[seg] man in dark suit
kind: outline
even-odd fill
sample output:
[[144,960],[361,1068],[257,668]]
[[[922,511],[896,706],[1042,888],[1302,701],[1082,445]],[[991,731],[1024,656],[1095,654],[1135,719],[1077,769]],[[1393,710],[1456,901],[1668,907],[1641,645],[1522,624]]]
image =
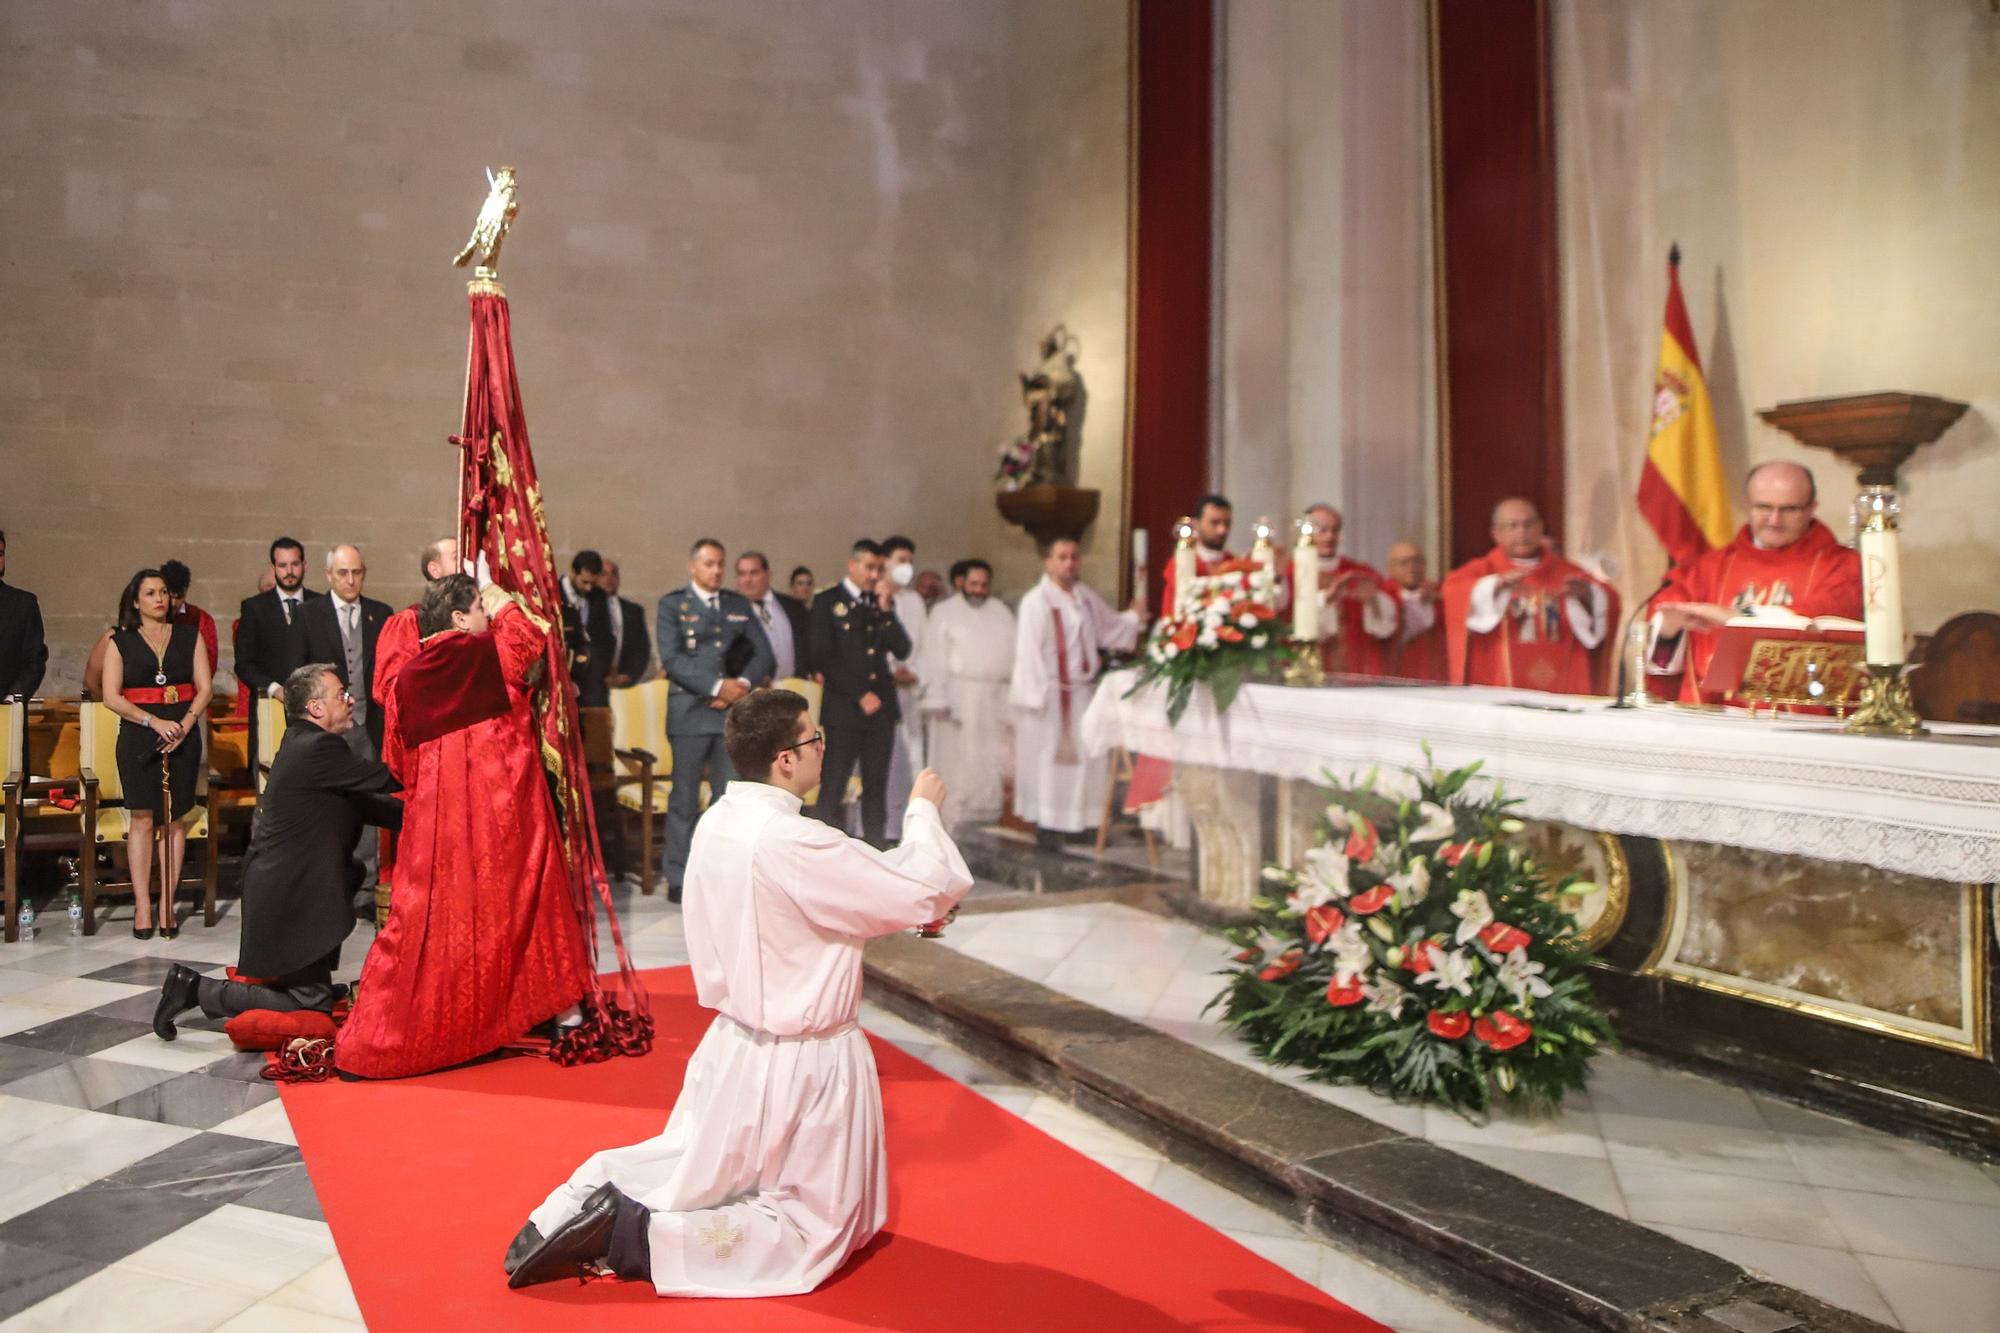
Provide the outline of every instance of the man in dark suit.
[[282,690],[289,723],[266,788],[259,799],[241,879],[243,919],[237,973],[249,982],[205,977],[178,963],[169,969],[153,1019],[155,1034],[169,1042],[178,1036],[173,1019],[197,1005],[212,1019],[252,1010],[332,1009],[335,996],[332,980],[342,944],[356,923],[349,904],[359,879],[351,851],[364,823],[399,829],[404,811],[387,767],[354,754],[341,735],[353,725],[352,705],[332,663],[316,663],[291,672]]
[[895,611],[893,592],[881,578],[885,553],[877,543],[863,539],[853,544],[844,581],[818,594],[812,607],[810,661],[825,680],[820,722],[827,740],[815,817],[841,828],[841,812],[850,775],[858,764],[862,778],[862,820],[864,840],[878,847],[885,847],[886,787],[900,713],[890,656],[908,656],[912,644]]
[[44,678],[48,656],[43,623],[36,595],[5,583],[6,535],[0,530],[0,700],[32,698]]
[[577,688],[580,707],[608,707],[608,680],[612,672],[616,653],[611,604],[599,581],[603,573],[603,559],[596,550],[579,550],[572,559],[571,573],[561,579],[561,590],[565,607],[565,638],[570,654],[572,679]]
[[[752,681],[770,675],[772,654],[747,600],[721,587],[725,554],[720,542],[704,537],[691,548],[689,562],[690,584],[661,598],[656,621],[662,667],[669,680],[667,731],[672,767],[663,868],[671,902],[678,902],[694,825],[699,812],[701,783],[705,774],[715,797],[734,775],[722,742],[726,709],[750,690]],[[746,643],[742,670],[730,674],[724,664]]]
[[303,605],[324,595],[304,587],[305,558],[303,545],[291,537],[279,537],[268,550],[275,587],[242,601],[234,635],[235,672],[246,698],[244,704],[250,719],[250,754],[257,755],[255,710],[248,701],[258,696],[281,698],[285,681],[306,659]]
[[[356,546],[342,543],[328,552],[326,568],[331,594],[306,602],[301,613],[305,629],[305,654],[310,661],[332,663],[352,701],[354,725],[344,732],[345,743],[360,757],[371,761],[381,755],[384,711],[374,697],[374,673],[379,635],[392,612],[387,604],[362,596],[366,575],[366,562]],[[378,879],[378,838],[364,829],[354,851],[363,868],[362,898],[370,897]]]
[[[770,644],[774,660],[772,679],[781,680],[807,676],[812,670],[808,654],[810,643],[810,614],[808,608],[796,599],[773,589],[768,558],[760,551],[745,551],[735,561],[736,589],[751,605]],[[771,679],[753,682],[758,688],[770,684]]]
[[652,660],[652,645],[643,609],[639,604],[619,595],[622,582],[620,567],[615,560],[605,557],[598,585],[605,593],[610,606],[616,611],[611,623],[615,633],[613,667],[606,681],[610,688],[622,688],[639,682],[648,676]]

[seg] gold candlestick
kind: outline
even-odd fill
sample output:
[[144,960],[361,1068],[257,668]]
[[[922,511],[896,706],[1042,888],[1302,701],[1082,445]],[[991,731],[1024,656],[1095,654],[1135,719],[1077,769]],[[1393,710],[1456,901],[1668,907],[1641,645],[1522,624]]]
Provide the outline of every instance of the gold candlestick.
[[1283,681],[1287,686],[1317,687],[1325,684],[1326,676],[1321,660],[1319,643],[1313,641],[1293,640],[1290,645],[1290,657],[1283,669]]
[[1847,733],[1885,736],[1921,737],[1930,734],[1913,707],[1908,682],[1904,679],[1905,663],[1866,663],[1868,678],[1863,684],[1858,707],[1844,728]]

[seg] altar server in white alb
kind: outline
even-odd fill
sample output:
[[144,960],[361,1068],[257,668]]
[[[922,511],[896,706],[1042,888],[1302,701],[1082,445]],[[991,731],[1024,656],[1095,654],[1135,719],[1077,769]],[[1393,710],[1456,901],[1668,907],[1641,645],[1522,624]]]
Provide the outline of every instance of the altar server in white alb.
[[1051,542],[1044,555],[1044,577],[1023,597],[1018,610],[1018,627],[1010,699],[1016,711],[1016,812],[1047,832],[1076,833],[1093,828],[1100,818],[1107,774],[1105,759],[1086,756],[1079,736],[1082,720],[1092,698],[1104,651],[1134,651],[1143,627],[1141,599],[1119,613],[1079,578],[1080,550],[1074,539]]
[[932,675],[924,696],[931,760],[935,767],[952,775],[952,798],[945,810],[947,826],[955,829],[966,822],[995,820],[1001,813],[1004,778],[1013,772],[1012,723],[1008,702],[1017,630],[1014,613],[991,594],[992,569],[984,560],[964,561],[962,590],[932,609],[926,628],[925,650]]
[[537,1209],[508,1250],[505,1265],[513,1288],[603,1271],[652,1285],[659,1296],[756,1297],[811,1292],[875,1235],[888,1217],[881,1093],[868,1041],[857,1025],[865,941],[943,919],[971,887],[972,877],[940,820],[943,783],[928,769],[914,780],[901,846],[886,854],[802,813],[802,797],[819,783],[824,744],[801,695],[761,688],[733,704],[725,723],[725,745],[736,776],[695,829],[684,887],[685,931],[700,1003],[719,1012],[688,1063],[682,1091],[660,1136],[593,1155]]

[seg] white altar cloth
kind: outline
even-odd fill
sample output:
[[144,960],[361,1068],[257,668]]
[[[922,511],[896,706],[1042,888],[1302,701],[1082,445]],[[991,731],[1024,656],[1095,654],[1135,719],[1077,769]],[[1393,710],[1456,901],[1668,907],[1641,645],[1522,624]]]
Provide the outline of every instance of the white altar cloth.
[[1128,700],[1129,670],[1106,677],[1082,723],[1083,741],[1095,752],[1115,746],[1184,762],[1314,781],[1357,779],[1377,765],[1388,790],[1406,768],[1422,767],[1426,742],[1436,764],[1448,770],[1483,759],[1482,777],[1497,781],[1525,815],[1597,830],[1660,839],[1694,840],[1872,866],[1966,884],[2000,881],[2000,728],[1933,724],[1934,737],[1919,740],[1849,736],[1837,721],[1698,713],[1676,709],[1610,710],[1607,701],[1484,687],[1338,687],[1308,689],[1246,684],[1228,712],[1219,718],[1205,689],[1198,689],[1178,727],[1168,725],[1160,687]]

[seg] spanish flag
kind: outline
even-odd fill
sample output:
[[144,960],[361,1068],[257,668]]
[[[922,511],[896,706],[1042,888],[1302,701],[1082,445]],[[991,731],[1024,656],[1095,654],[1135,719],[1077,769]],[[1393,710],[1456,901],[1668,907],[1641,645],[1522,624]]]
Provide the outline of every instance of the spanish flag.
[[1679,251],[1676,244],[1669,256],[1669,284],[1646,459],[1638,486],[1637,505],[1676,563],[1684,566],[1707,551],[1726,545],[1734,536],[1735,524],[1722,466],[1712,407],[1678,280]]

